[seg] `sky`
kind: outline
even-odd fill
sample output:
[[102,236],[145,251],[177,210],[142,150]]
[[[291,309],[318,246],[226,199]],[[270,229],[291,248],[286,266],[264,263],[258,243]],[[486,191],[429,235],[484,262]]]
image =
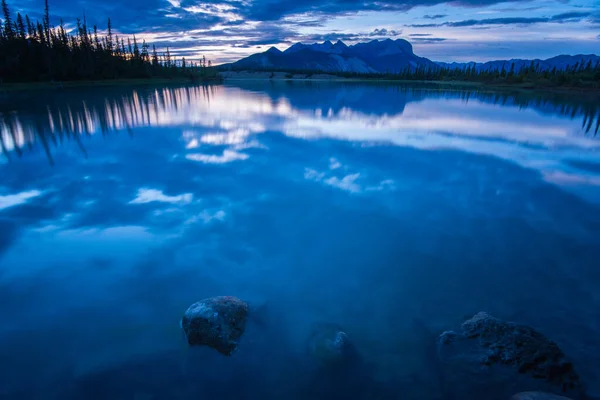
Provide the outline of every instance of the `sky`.
[[[547,58],[561,54],[600,54],[600,0],[519,0],[504,2],[493,0],[271,0],[126,0],[50,0],[51,22],[58,24],[61,17],[68,26],[73,26],[76,18],[85,15],[89,25],[97,24],[100,31],[105,28],[109,16],[114,30],[122,34],[133,35],[156,45],[158,49],[170,48],[171,52],[189,59],[197,59],[204,55],[215,64],[234,61],[274,46],[282,50],[297,42],[307,43],[342,40],[347,45],[377,39],[406,39],[413,44],[415,54],[437,61],[458,62],[519,58]],[[7,0],[10,8],[40,19],[44,0]]]

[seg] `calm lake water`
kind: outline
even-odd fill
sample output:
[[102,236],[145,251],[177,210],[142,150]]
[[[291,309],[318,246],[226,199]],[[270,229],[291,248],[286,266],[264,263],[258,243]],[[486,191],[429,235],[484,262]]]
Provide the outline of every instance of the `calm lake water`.
[[[6,94],[0,101],[0,317],[0,398],[5,399],[292,399],[343,398],[448,399],[441,391],[434,353],[435,336],[480,311],[534,327],[558,343],[573,362],[592,394],[600,395],[600,111],[596,102],[578,99],[398,86],[330,83],[243,82],[219,86],[94,88],[42,93]],[[260,322],[250,322],[237,353],[227,358],[208,348],[188,348],[178,322],[189,304],[214,295],[235,295],[266,310]],[[317,372],[306,350],[307,339],[315,322],[339,323],[358,350],[368,370],[357,379],[336,379]]]

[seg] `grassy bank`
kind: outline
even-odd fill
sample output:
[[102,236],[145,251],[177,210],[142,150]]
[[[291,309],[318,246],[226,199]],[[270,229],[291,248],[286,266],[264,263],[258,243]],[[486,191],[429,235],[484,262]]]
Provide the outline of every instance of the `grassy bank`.
[[217,83],[222,82],[223,78],[218,77],[192,79],[183,77],[171,78],[150,78],[128,79],[102,80],[87,80],[77,81],[55,82],[29,82],[9,83],[0,85],[0,93],[4,92],[28,90],[53,89],[59,90],[65,88],[107,87],[118,86],[125,86],[129,85],[142,86],[173,84],[208,83]]

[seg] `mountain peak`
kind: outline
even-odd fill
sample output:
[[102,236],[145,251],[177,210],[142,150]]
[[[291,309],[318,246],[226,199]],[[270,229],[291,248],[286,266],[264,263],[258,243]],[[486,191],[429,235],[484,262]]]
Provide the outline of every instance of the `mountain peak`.
[[296,52],[308,47],[308,46],[300,42],[297,42],[284,51],[284,53],[289,53]]
[[265,52],[270,53],[281,53],[281,51],[275,47],[274,46],[270,48]]

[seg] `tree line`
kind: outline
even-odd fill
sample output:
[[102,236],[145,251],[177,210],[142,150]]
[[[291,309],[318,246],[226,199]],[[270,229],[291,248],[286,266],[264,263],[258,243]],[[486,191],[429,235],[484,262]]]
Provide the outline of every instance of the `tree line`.
[[0,27],[0,80],[5,82],[91,80],[146,78],[169,78],[178,77],[194,79],[216,78],[217,73],[205,56],[198,62],[190,62],[184,58],[178,59],[171,54],[168,48],[159,54],[154,46],[150,47],[145,41],[139,42],[136,37],[120,37],[114,33],[110,18],[108,19],[105,34],[101,36],[96,25],[89,27],[85,18],[76,20],[76,29],[66,31],[62,18],[58,27],[53,26],[50,21],[48,0],[44,2],[44,9],[42,21],[33,21],[28,15],[12,14],[5,0],[1,0],[3,23]]
[[[326,74],[356,79],[390,80],[413,81],[455,81],[478,82],[495,85],[519,85],[535,87],[575,87],[600,89],[600,60],[594,64],[591,60],[586,62],[582,60],[563,69],[557,68],[545,69],[538,63],[532,61],[530,65],[517,69],[514,62],[499,68],[478,68],[474,65],[468,65],[463,68],[421,65],[416,67],[409,66],[399,71],[379,73],[344,72],[317,70],[271,68],[257,69],[255,71],[271,72],[271,78],[274,78],[274,72],[287,72],[286,78],[292,78],[294,73],[304,75],[308,78],[315,74]],[[228,65],[227,70],[244,70],[244,68],[232,68]]]
[[408,68],[396,74],[384,74],[386,78],[409,80],[469,81],[499,84],[521,84],[535,86],[566,86],[596,88],[600,88],[600,60],[594,64],[591,60],[587,62],[582,60],[563,69],[555,68],[549,69],[543,68],[540,64],[533,61],[528,65],[517,70],[514,62],[510,63],[510,67],[506,68],[506,63],[500,68],[478,68],[474,65],[468,65],[463,68],[441,67],[428,67],[420,66],[416,68]]

